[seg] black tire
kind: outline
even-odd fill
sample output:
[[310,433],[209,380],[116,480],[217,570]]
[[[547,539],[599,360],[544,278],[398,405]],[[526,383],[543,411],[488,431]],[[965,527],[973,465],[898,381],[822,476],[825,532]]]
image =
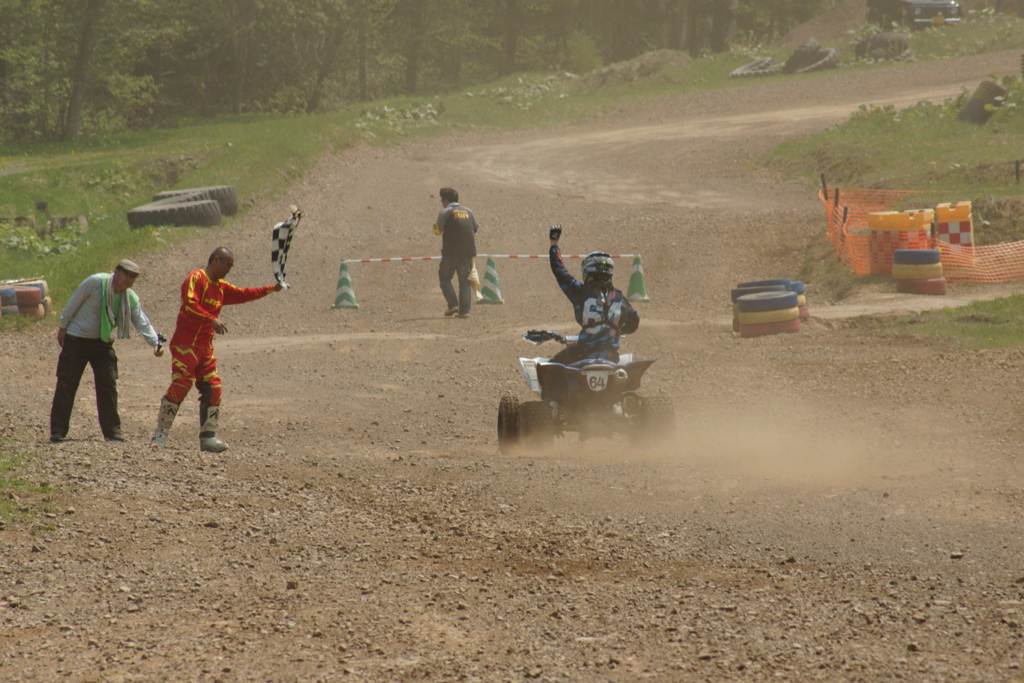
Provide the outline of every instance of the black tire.
[[518,434],[520,445],[538,448],[548,446],[553,443],[553,420],[551,406],[543,401],[531,401],[520,404],[519,409]]
[[641,397],[639,409],[627,432],[627,438],[630,444],[637,445],[649,445],[672,437],[675,433],[675,413],[672,399],[666,396]]
[[920,265],[924,265],[941,263],[941,252],[937,249],[896,249],[893,253],[893,264]]
[[983,81],[978,87],[968,102],[960,111],[957,116],[958,120],[979,124],[984,124],[992,116],[992,112],[986,109],[986,105],[995,103],[996,98],[1005,96],[1007,91],[993,81]]
[[783,65],[782,71],[786,73],[795,73],[800,69],[816,61],[816,56],[821,50],[821,45],[815,38],[809,38],[796,48],[796,49]]
[[776,63],[773,57],[765,57],[744,65],[732,71],[729,75],[731,77],[737,77],[760,76],[775,74],[781,72],[781,66]]
[[885,59],[896,59],[902,56],[907,50],[909,46],[906,36],[898,32],[888,32],[874,35],[870,40],[870,51],[881,50]]
[[497,430],[498,443],[500,452],[506,455],[519,444],[519,418],[520,402],[516,396],[506,395],[501,398],[498,409]]
[[221,224],[221,214],[220,205],[217,201],[210,199],[195,201],[174,202],[170,199],[166,199],[129,210],[127,214],[127,218],[130,228],[135,229],[146,226],[216,226]]
[[828,48],[819,51],[815,56],[816,61],[795,71],[795,73],[805,73],[835,68],[838,66],[840,59],[840,54],[835,48]]
[[236,190],[234,186],[212,186],[210,187],[196,188],[164,191],[153,196],[154,202],[191,193],[203,192],[207,194],[209,199],[213,199],[219,203],[222,215],[234,215],[238,209],[238,200]]

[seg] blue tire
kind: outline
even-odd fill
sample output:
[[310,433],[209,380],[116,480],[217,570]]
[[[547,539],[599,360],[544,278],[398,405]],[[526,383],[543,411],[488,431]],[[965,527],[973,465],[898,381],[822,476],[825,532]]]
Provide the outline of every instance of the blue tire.
[[732,289],[731,294],[731,299],[734,304],[737,300],[742,295],[758,293],[770,291],[786,291],[786,285],[768,285],[757,287],[745,287]]
[[16,306],[16,295],[14,287],[8,288],[0,288],[0,306]]
[[788,288],[789,290],[798,294],[805,294],[805,284],[801,281],[794,281],[789,284]]
[[781,291],[782,292],[773,291],[739,296],[736,303],[740,312],[753,312],[778,310],[798,307],[798,296],[797,292]]
[[769,285],[789,285],[791,281],[789,278],[775,278],[773,279],[769,279],[745,282],[742,282],[737,285],[738,288],[745,288]]
[[894,263],[910,265],[916,265],[935,264],[941,262],[941,252],[937,249],[899,249],[894,251]]

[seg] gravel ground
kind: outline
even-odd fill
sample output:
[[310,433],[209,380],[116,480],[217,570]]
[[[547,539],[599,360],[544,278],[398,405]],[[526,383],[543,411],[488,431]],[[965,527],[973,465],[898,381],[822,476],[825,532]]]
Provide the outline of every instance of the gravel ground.
[[[307,210],[288,263],[293,289],[224,313],[231,332],[216,343],[225,389],[222,436],[232,448],[220,456],[198,452],[195,404],[184,404],[166,451],[147,446],[170,358],[155,359],[138,339],[119,343],[121,408],[128,444],[100,440],[88,376],[82,385],[69,442],[47,444],[47,417],[57,349],[49,330],[2,339],[0,433],[34,457],[26,477],[57,492],[21,496],[25,516],[0,530],[0,679],[9,681],[338,681],[1021,680],[1024,584],[1018,374],[1024,359],[1021,349],[968,353],[942,341],[878,335],[872,316],[812,318],[800,334],[742,340],[730,331],[728,290],[736,281],[797,274],[804,248],[824,231],[824,213],[810,184],[787,182],[749,161],[779,142],[832,124],[861,104],[958,93],[960,85],[1016,70],[1017,53],[744,86],[621,109],[583,125],[505,133],[471,132],[384,149],[360,146],[326,159],[283,199]],[[675,441],[643,451],[615,439],[559,438],[550,450],[499,455],[494,434],[497,400],[505,392],[528,397],[514,359],[543,352],[518,338],[529,327],[571,331],[571,312],[542,260],[498,261],[504,306],[476,306],[469,320],[445,319],[433,263],[360,264],[350,268],[360,310],[331,310],[342,258],[430,255],[440,248],[431,231],[441,185],[454,185],[481,221],[480,250],[489,253],[545,253],[549,223],[563,224],[565,252],[642,252],[650,303],[639,305],[643,322],[625,350],[658,360],[645,377],[645,390],[673,397],[680,427]],[[268,232],[285,207],[259,202],[246,217],[171,251],[138,257],[145,272],[136,287],[158,330],[172,331],[179,282],[219,244],[235,250],[234,285],[267,284]],[[854,296],[859,312],[887,293],[874,288]],[[952,286],[956,297],[989,296],[993,290]],[[621,288],[629,263],[619,260]]]

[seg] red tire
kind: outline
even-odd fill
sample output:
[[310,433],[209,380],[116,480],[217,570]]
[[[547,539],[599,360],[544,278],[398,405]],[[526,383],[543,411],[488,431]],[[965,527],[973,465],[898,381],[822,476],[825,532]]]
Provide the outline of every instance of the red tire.
[[801,328],[799,319],[788,321],[775,323],[757,324],[738,324],[740,337],[749,338],[776,334],[785,333],[792,333],[799,332]]
[[799,320],[805,320],[810,318],[809,307],[806,305],[799,307]]
[[945,295],[947,290],[945,277],[930,279],[912,279],[896,280],[896,291],[901,293],[940,295]]
[[41,289],[34,287],[20,287],[15,287],[15,293],[17,306],[28,308],[37,306],[42,303],[43,295]]
[[36,319],[43,319],[45,316],[45,309],[44,305],[40,303],[33,307],[31,306],[18,306],[19,315]]

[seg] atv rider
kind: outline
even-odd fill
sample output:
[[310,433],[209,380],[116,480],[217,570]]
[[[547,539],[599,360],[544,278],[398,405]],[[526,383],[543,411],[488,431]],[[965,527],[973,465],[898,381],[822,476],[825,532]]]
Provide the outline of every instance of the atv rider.
[[551,269],[562,290],[574,306],[575,318],[582,328],[575,344],[566,348],[554,356],[549,362],[566,365],[587,358],[605,359],[614,362],[619,360],[618,349],[621,335],[636,332],[640,321],[639,316],[620,291],[615,288],[612,282],[614,267],[612,258],[604,252],[592,252],[583,259],[583,283],[576,280],[565,267],[558,244],[562,230],[561,225],[552,225],[549,230],[550,245],[549,258]]

